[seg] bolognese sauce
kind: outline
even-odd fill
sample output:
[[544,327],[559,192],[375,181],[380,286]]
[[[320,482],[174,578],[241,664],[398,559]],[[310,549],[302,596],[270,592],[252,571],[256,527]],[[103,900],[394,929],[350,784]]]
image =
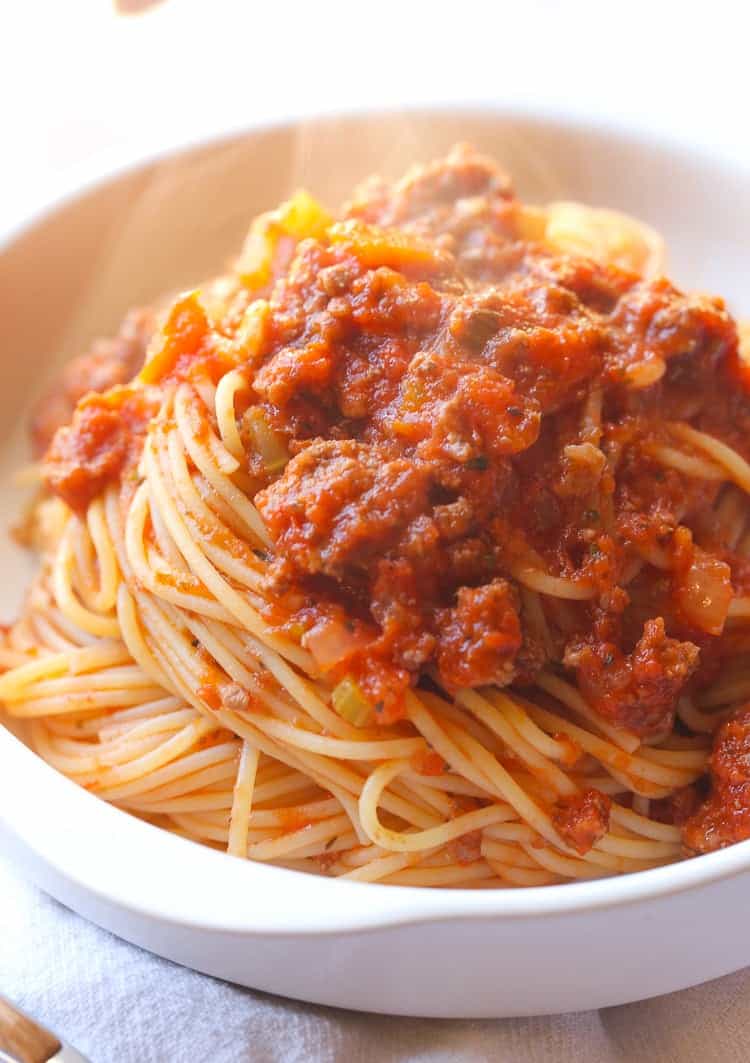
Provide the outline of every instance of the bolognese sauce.
[[30,431],[33,455],[38,458],[44,455],[57,429],[69,424],[79,400],[89,392],[102,392],[119,385],[125,385],[134,377],[144,362],[147,347],[156,327],[155,316],[149,309],[137,309],[127,314],[116,337],[95,342],[90,351],[71,360],[64,368],[52,389],[40,399],[32,413]]
[[[279,586],[341,605],[372,626],[372,638],[334,666],[354,675],[386,720],[400,714],[400,692],[430,671],[446,689],[533,681],[534,671],[550,657],[574,673],[601,715],[642,737],[670,729],[678,696],[699,667],[699,641],[723,628],[730,587],[728,566],[716,558],[707,576],[717,618],[680,609],[682,586],[677,577],[666,593],[677,620],[668,634],[659,615],[636,625],[623,575],[651,547],[672,551],[686,510],[706,505],[714,488],[662,468],[649,455],[649,445],[665,440],[664,421],[695,414],[696,393],[683,380],[707,375],[729,395],[737,344],[735,326],[720,301],[684,295],[663,279],[647,280],[617,267],[557,256],[518,237],[508,184],[491,168],[460,154],[390,196],[379,189],[369,201],[360,198],[340,240],[302,245],[289,276],[280,281],[272,298],[270,336],[253,384],[267,420],[296,453],[284,471],[255,499],[277,546],[273,574]],[[548,618],[557,646],[543,646],[524,616],[517,572],[542,569],[569,581],[564,624],[552,614]],[[592,404],[602,411],[597,421],[586,419]],[[398,222],[398,240],[387,227]]]

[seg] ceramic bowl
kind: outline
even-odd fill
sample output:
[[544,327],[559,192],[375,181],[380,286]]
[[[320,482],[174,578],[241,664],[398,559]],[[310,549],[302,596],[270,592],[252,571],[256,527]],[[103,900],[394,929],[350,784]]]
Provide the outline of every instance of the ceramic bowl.
[[[604,880],[551,887],[490,891],[416,889],[340,882],[238,860],[167,834],[101,802],[48,767],[0,725],[0,845],[30,878],[69,907],[122,937],[177,962],[242,984],[309,1001],[386,1013],[449,1017],[528,1015],[615,1005],[685,987],[750,964],[750,843],[657,870]],[[723,293],[737,312],[750,312],[744,265],[750,240],[749,173],[696,148],[582,123],[483,109],[442,111],[348,116],[257,128],[154,158],[120,163],[81,179],[63,195],[52,195],[10,233],[0,234],[0,318],[3,328],[0,410],[0,516],[7,527],[23,499],[10,474],[25,459],[24,415],[60,362],[115,327],[125,309],[215,273],[238,246],[250,219],[301,184],[332,205],[344,198],[354,182],[374,171],[395,175],[413,161],[428,160],[458,140],[470,140],[510,169],[521,197],[534,201],[571,198],[632,212],[664,232],[672,273],[680,284]],[[0,602],[4,619],[11,619],[31,570],[31,560],[5,536],[0,547]]]

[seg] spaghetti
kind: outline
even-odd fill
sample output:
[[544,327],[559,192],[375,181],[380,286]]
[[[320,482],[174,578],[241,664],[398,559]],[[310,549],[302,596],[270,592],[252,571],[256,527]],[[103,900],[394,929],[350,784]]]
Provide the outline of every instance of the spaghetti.
[[655,867],[750,836],[750,778],[741,756],[749,750],[750,646],[750,407],[735,325],[719,300],[681,294],[662,277],[660,238],[626,216],[567,203],[532,209],[519,202],[501,171],[465,147],[391,185],[371,180],[335,220],[304,192],[256,222],[231,272],[156,314],[131,314],[118,338],[78,360],[32,423],[45,484],[24,528],[42,563],[23,610],[0,645],[0,697],[41,757],[89,791],[150,822],[240,857],[366,882],[477,888],[535,886]]

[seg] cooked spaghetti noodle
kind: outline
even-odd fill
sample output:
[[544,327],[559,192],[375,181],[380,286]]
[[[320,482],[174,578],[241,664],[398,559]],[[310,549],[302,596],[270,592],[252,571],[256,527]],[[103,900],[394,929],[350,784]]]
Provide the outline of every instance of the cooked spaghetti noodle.
[[476,888],[534,886],[652,868],[750,835],[750,716],[740,708],[750,697],[750,405],[735,325],[719,300],[681,294],[661,276],[662,244],[651,230],[621,215],[568,203],[533,209],[518,202],[505,175],[466,147],[392,185],[369,181],[336,221],[304,192],[256,222],[230,273],[156,314],[131,314],[118,338],[74,362],[31,426],[45,484],[24,529],[42,563],[20,619],[7,630],[0,651],[0,697],[42,758],[89,791],[156,825],[246,858],[363,882]]

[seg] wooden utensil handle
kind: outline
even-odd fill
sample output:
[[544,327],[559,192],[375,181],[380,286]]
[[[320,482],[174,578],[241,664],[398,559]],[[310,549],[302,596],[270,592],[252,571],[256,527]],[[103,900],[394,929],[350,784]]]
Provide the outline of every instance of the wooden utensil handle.
[[22,1063],[46,1063],[62,1046],[58,1039],[48,1031],[39,1026],[7,1001],[0,997],[0,1049]]

